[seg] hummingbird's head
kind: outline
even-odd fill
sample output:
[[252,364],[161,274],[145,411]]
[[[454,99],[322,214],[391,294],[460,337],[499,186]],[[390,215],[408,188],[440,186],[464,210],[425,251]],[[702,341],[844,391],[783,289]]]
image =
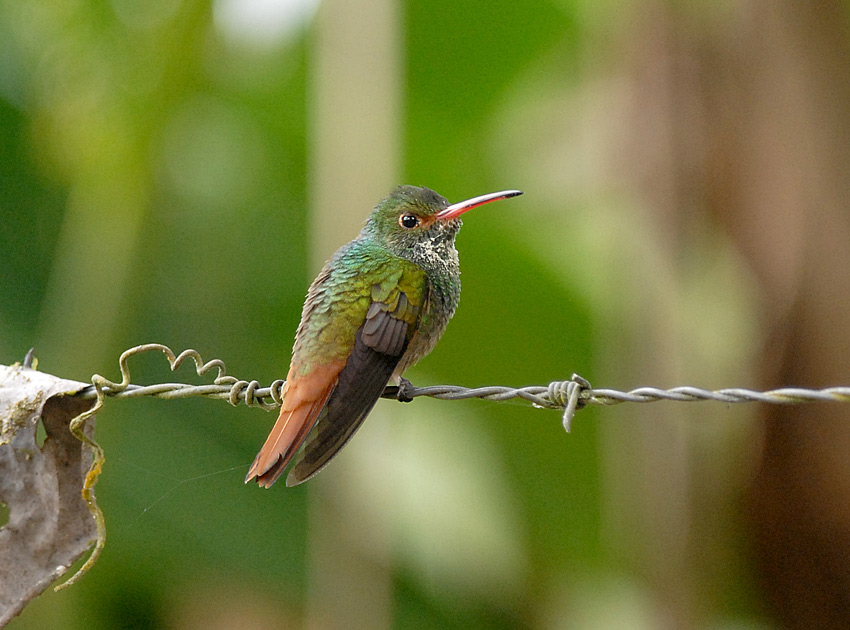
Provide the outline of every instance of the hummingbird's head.
[[405,185],[397,187],[375,207],[363,230],[363,234],[384,244],[395,254],[408,258],[419,258],[416,252],[424,247],[432,250],[447,246],[452,246],[462,223],[459,217],[466,211],[489,202],[523,194],[515,190],[488,194],[451,205],[443,196],[428,188]]

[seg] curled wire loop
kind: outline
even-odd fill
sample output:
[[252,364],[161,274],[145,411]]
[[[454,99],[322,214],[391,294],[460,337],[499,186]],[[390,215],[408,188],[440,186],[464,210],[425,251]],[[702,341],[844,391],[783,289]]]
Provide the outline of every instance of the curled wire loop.
[[[197,351],[189,348],[177,355],[168,347],[162,344],[145,344],[125,350],[119,358],[120,382],[115,382],[97,374],[92,376],[92,385],[82,389],[76,396],[86,399],[96,399],[92,407],[72,420],[69,427],[71,432],[92,451],[92,462],[81,491],[81,495],[96,522],[97,535],[95,545],[88,559],[74,575],[55,589],[59,590],[73,584],[95,564],[104,547],[106,539],[105,518],[95,499],[94,489],[105,462],[105,456],[102,447],[85,432],[86,425],[102,407],[106,397],[129,398],[148,396],[170,399],[184,398],[199,395],[228,400],[233,406],[243,403],[269,410],[281,405],[283,380],[276,380],[268,387],[262,388],[258,382],[240,380],[226,374],[225,363],[217,359],[205,363]],[[193,385],[178,383],[163,383],[146,386],[132,385],[128,359],[135,355],[153,351],[160,351],[165,354],[172,371],[176,371],[185,360],[192,359],[197,375],[202,376],[213,370],[217,371],[213,384]]]
[[[215,359],[206,363],[195,349],[187,349],[177,355],[166,345],[153,343],[136,346],[125,351],[119,358],[120,382],[115,382],[97,374],[92,377],[92,385],[82,390],[76,395],[83,398],[98,398],[100,394],[107,397],[124,398],[133,398],[150,396],[167,399],[176,399],[201,396],[226,400],[233,405],[243,404],[260,407],[267,410],[277,408],[282,402],[282,389],[284,381],[279,379],[272,382],[271,386],[263,387],[256,381],[245,381],[226,374],[226,368],[223,360]],[[128,361],[131,356],[153,351],[160,351],[165,354],[172,371],[176,371],[186,361],[190,359],[194,364],[196,373],[201,377],[213,370],[218,371],[212,384],[195,385],[180,383],[162,383],[144,386],[132,384]]]

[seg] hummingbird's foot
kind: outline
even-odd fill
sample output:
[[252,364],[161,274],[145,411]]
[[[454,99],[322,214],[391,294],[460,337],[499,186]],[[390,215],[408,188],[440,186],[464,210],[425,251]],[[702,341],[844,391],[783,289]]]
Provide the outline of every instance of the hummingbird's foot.
[[396,395],[397,400],[401,402],[413,402],[413,390],[415,390],[415,386],[406,378],[400,377]]
[[408,379],[401,377],[400,376],[398,385],[388,385],[385,389],[382,395],[383,398],[395,399],[401,402],[412,402],[413,398],[414,398],[413,393],[416,388]]

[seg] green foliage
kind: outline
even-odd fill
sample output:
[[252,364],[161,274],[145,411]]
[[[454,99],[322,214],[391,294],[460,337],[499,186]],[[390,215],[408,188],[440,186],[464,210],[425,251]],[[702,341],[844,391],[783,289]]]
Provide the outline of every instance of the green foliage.
[[[310,52],[314,41],[310,23],[271,43],[243,41],[221,23],[222,2],[164,0],[57,3],[3,1],[0,10],[0,363],[19,361],[33,344],[44,371],[86,381],[94,371],[114,378],[117,358],[126,347],[154,341],[224,359],[231,374],[265,383],[284,376],[309,277],[308,250]],[[541,165],[523,139],[541,133],[538,105],[564,85],[580,82],[581,43],[590,35],[578,2],[422,1],[405,2],[403,15],[404,109],[403,183],[429,186],[453,201],[504,188],[525,189],[525,197],[470,212],[458,240],[464,287],[458,312],[435,352],[408,374],[414,384],[525,385],[567,379],[575,371],[593,380],[604,352],[599,323],[620,323],[615,313],[634,305],[626,291],[611,290],[603,301],[594,282],[572,275],[571,264],[602,267],[606,282],[622,270],[599,254],[598,231],[572,230],[568,212],[592,221],[610,207],[634,209],[608,193],[565,200],[535,189]],[[378,403],[390,451],[370,451],[359,434],[349,447],[373,474],[354,499],[387,522],[393,619],[398,627],[517,628],[569,627],[573,609],[603,611],[625,591],[640,620],[651,607],[642,576],[611,545],[600,442],[599,411],[581,411],[568,437],[557,414],[518,403],[416,401],[412,404]],[[85,629],[187,627],[207,609],[291,628],[306,615],[315,513],[308,510],[311,485],[262,491],[241,482],[274,417],[206,400],[107,401],[96,430],[108,460],[96,492],[110,531],[103,557],[77,586],[36,600],[11,627]],[[172,376],[158,357],[133,364],[134,381],[194,380],[191,370]],[[576,605],[575,586],[589,580],[600,589]]]

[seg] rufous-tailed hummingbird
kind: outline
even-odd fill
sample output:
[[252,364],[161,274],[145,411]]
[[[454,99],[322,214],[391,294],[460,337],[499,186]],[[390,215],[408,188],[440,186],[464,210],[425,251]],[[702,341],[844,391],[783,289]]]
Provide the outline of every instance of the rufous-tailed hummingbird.
[[375,207],[358,237],[339,249],[323,268],[308,290],[296,336],[279,418],[246,475],[246,483],[255,477],[261,486],[270,487],[295,456],[295,463],[287,477],[287,487],[299,484],[314,476],[340,451],[368,415],[390,381],[398,383],[403,371],[432,350],[458,306],[461,285],[458,254],[454,243],[461,225],[460,214],[483,204],[523,194],[516,190],[492,193],[450,205],[446,199],[428,188],[401,185]]

